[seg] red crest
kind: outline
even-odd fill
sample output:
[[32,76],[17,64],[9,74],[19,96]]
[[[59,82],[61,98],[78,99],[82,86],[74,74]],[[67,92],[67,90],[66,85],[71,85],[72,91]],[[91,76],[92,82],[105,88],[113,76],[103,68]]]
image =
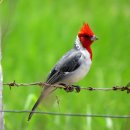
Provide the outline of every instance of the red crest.
[[84,23],[81,29],[80,28],[80,32],[78,33],[79,37],[80,35],[84,35],[93,36],[94,34],[87,23]]

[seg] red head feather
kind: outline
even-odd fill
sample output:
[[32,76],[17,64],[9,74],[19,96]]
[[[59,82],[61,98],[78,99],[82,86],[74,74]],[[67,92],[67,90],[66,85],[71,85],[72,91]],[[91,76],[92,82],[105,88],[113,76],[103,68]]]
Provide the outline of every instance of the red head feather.
[[[93,41],[97,39],[96,38],[94,34],[87,23],[84,23],[81,29],[78,34],[78,36],[83,47],[87,49],[90,54],[90,58],[92,59],[92,51],[90,47],[90,45],[91,45]],[[93,39],[91,38],[94,38],[94,40]]]
[[79,33],[78,34],[79,37],[83,35],[86,35],[92,37],[94,34],[87,23],[84,23]]

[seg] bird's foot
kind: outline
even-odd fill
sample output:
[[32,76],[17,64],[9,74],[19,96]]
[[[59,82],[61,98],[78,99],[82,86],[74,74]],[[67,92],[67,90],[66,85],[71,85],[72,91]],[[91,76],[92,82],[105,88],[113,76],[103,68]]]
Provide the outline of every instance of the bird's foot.
[[67,86],[63,89],[67,92],[71,92],[74,91],[74,87],[72,86]]
[[80,86],[74,85],[68,85],[63,83],[59,84],[65,87],[64,90],[67,92],[71,92],[75,90],[77,90],[75,91],[79,93],[80,91]]
[[69,86],[71,85],[63,84],[63,83],[59,85],[61,85],[65,87],[64,89],[66,92],[70,92],[74,91],[74,89],[73,85]]
[[80,91],[80,86],[74,85],[72,85],[76,91],[77,92],[79,93]]

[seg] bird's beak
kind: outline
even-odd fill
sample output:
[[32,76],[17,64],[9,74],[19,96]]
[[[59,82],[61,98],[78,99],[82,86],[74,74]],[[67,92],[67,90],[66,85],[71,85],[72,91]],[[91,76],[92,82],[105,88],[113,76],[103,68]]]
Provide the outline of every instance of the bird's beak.
[[98,39],[95,35],[91,37],[91,41],[99,40]]

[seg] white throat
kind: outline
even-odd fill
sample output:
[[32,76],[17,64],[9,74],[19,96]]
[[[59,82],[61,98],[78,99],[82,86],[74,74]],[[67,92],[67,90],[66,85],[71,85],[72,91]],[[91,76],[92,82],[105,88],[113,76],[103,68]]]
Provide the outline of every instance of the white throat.
[[84,49],[82,45],[78,36],[77,35],[74,45],[75,49],[79,50]]
[[74,48],[82,53],[86,59],[90,58],[90,54],[87,49],[86,49],[83,47],[81,42],[80,41],[79,37],[77,36],[75,41]]

